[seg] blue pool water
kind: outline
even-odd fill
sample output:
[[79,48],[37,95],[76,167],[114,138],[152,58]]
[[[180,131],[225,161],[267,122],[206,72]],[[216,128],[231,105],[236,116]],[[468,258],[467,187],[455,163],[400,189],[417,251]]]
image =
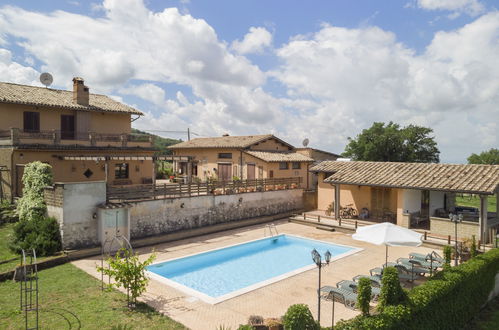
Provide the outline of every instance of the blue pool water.
[[314,248],[323,255],[328,249],[334,257],[351,251],[355,248],[343,246],[287,235],[281,235],[259,240],[169,261],[148,266],[147,270],[170,280],[214,298],[236,291],[313,264],[310,251]]

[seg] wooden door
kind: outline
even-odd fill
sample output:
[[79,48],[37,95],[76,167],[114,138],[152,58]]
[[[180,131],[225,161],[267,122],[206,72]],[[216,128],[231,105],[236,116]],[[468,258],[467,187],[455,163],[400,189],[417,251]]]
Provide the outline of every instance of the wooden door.
[[247,180],[254,180],[256,176],[255,173],[256,168],[255,164],[247,164]]
[[61,115],[61,139],[74,139],[75,137],[75,117],[72,115]]
[[232,164],[220,163],[218,165],[218,179],[222,181],[230,181],[232,178]]

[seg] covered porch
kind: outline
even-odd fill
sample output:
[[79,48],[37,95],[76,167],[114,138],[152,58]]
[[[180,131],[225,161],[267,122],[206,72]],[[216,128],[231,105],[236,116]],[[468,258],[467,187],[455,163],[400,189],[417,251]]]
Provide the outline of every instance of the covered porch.
[[[463,220],[458,226],[458,238],[464,239],[473,237],[485,243],[491,242],[499,226],[498,212],[487,212],[487,198],[499,195],[499,165],[469,165],[363,162],[331,162],[325,161],[311,168],[323,178],[319,183],[318,196],[318,208],[336,219],[349,218],[373,222],[391,222],[407,228],[423,230],[441,236],[455,235],[455,224],[449,220],[449,213],[463,215]],[[474,194],[480,197],[480,205],[477,209],[456,206],[456,193]]]

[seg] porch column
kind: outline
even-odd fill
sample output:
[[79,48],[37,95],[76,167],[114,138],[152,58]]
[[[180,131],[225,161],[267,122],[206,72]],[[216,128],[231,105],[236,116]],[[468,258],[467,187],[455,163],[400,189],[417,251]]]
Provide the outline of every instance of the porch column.
[[157,167],[156,169],[157,164],[155,159],[153,156],[152,161],[152,183],[154,187],[156,183],[156,179]]
[[340,215],[340,186],[339,184],[335,184],[335,194],[334,207],[335,219],[339,219]]
[[479,228],[480,232],[479,234],[479,238],[484,244],[489,242],[488,241],[488,219],[487,200],[487,196],[485,195],[479,195],[480,199],[479,216]]
[[189,159],[187,163],[187,182],[190,183],[192,182],[192,160]]

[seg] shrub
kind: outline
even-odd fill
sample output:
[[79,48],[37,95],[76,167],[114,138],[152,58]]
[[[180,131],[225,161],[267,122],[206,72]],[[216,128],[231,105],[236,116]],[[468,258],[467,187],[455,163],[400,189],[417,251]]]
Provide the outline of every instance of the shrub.
[[358,316],[351,320],[338,322],[334,329],[407,329],[462,329],[487,301],[489,295],[495,284],[495,277],[499,270],[499,249],[493,249],[472,259],[458,266],[441,271],[425,283],[411,290],[408,294],[408,299],[404,304],[393,306],[386,306],[378,315],[370,316]]
[[36,161],[26,165],[22,179],[23,186],[23,195],[19,200],[17,207],[17,211],[20,220],[30,220],[42,217],[46,215],[46,207],[44,199],[44,188],[52,184],[52,179],[51,166],[40,161]]
[[358,294],[356,307],[361,311],[363,315],[369,315],[369,311],[371,296],[371,282],[369,278],[364,277],[359,280],[358,289]]
[[109,268],[97,267],[98,271],[113,278],[116,282],[116,284],[110,284],[111,287],[116,286],[120,286],[128,290],[129,290],[131,299],[129,303],[129,307],[137,305],[137,298],[146,290],[149,279],[145,275],[145,268],[152,263],[156,256],[153,254],[146,260],[144,262],[140,262],[137,254],[134,254],[125,248],[121,248],[116,254],[114,258],[110,257],[107,261],[109,265]]
[[472,238],[471,246],[470,247],[470,251],[471,257],[474,257],[478,255],[478,252],[476,242],[475,235],[473,235]]
[[287,311],[283,318],[283,323],[286,330],[315,330],[320,328],[314,319],[307,305],[303,304],[296,304],[290,306]]
[[19,220],[17,215],[16,208],[15,204],[11,204],[9,201],[5,200],[0,203],[0,224],[17,222]]
[[443,251],[445,263],[446,264],[450,266],[451,261],[452,257],[452,253],[453,249],[451,246],[447,245],[445,245]]
[[250,325],[239,325],[238,329],[236,330],[254,330],[254,327]]
[[13,240],[10,247],[15,252],[20,253],[22,249],[26,250],[31,249],[35,249],[37,256],[45,256],[52,255],[61,250],[62,246],[58,221],[55,218],[38,216],[31,220],[20,220],[14,227]]
[[263,324],[264,320],[262,316],[256,315],[250,315],[248,319],[248,323],[251,325],[259,325]]
[[381,290],[378,306],[378,310],[381,311],[387,306],[400,304],[406,300],[406,293],[402,288],[399,281],[397,268],[393,267],[385,267],[383,271]]

